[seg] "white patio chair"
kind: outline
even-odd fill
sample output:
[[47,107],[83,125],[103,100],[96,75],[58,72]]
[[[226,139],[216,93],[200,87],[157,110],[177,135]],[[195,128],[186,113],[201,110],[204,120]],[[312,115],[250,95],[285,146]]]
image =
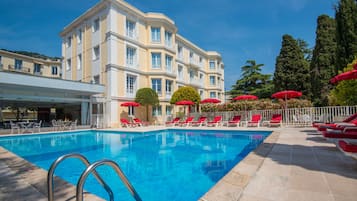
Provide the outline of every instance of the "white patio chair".
[[18,134],[19,134],[21,130],[21,126],[20,128],[19,124],[15,123],[11,121],[10,122],[11,134],[13,134],[13,132],[16,128],[18,132]]
[[33,130],[38,129],[38,132],[40,132],[41,124],[42,124],[42,120],[41,120],[37,123],[38,122],[33,123]]

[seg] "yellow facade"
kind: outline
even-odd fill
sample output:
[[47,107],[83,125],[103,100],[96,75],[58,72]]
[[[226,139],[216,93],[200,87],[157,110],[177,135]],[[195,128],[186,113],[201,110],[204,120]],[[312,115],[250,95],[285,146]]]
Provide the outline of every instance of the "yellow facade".
[[[182,86],[191,86],[197,89],[202,98],[218,98],[224,101],[224,66],[220,54],[216,52],[203,50],[177,33],[177,28],[172,20],[160,13],[144,13],[122,0],[109,0],[100,2],[85,13],[76,19],[60,33],[63,40],[62,48],[64,79],[77,80],[84,82],[97,82],[106,86],[104,109],[106,118],[106,125],[110,127],[117,127],[121,118],[129,118],[128,107],[120,107],[121,103],[134,100],[136,91],[141,88],[146,87],[152,88],[159,93],[161,110],[149,108],[149,120],[158,123],[163,123],[169,116],[173,115],[181,109],[170,105],[169,101],[173,92]],[[134,115],[139,118],[146,119],[146,107],[137,107]],[[80,53],[82,58],[80,71],[77,69]],[[81,43],[77,42],[81,37]]]
[[21,54],[16,53],[3,50],[0,50],[0,70],[21,73],[30,75],[41,76],[56,78],[61,78],[62,71],[61,66],[61,60],[42,59],[28,56]]

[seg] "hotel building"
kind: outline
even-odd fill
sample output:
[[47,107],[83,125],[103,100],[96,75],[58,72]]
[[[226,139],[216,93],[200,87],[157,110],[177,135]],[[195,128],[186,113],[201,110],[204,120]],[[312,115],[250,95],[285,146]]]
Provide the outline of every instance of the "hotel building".
[[173,20],[160,13],[145,13],[122,0],[102,0],[64,28],[60,35],[62,39],[63,75],[64,79],[104,85],[105,91],[102,96],[97,99],[103,101],[95,110],[102,111],[106,127],[119,127],[120,118],[126,118],[130,115],[134,115],[142,119],[146,119],[145,107],[136,108],[133,114],[133,108],[121,107],[121,103],[134,100],[138,89],[148,87],[154,89],[159,95],[160,105],[149,109],[150,121],[164,122],[168,116],[174,115],[179,109],[172,106],[169,102],[174,91],[183,86],[191,86],[195,88],[202,98],[217,98],[224,101],[224,66],[220,54],[214,51],[206,51],[191,42],[178,34],[178,30]]

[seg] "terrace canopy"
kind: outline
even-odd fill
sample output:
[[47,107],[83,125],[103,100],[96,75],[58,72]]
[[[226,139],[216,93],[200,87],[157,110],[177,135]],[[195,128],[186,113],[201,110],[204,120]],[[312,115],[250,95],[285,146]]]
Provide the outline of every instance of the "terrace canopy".
[[3,109],[10,108],[31,108],[36,111],[37,120],[49,121],[51,119],[60,118],[64,118],[66,113],[75,119],[78,119],[79,123],[83,125],[87,125],[91,124],[92,112],[92,105],[100,102],[100,94],[104,93],[104,86],[102,85],[92,84],[53,78],[23,74],[11,72],[0,71],[0,109],[1,117],[0,122],[6,120],[6,115]]

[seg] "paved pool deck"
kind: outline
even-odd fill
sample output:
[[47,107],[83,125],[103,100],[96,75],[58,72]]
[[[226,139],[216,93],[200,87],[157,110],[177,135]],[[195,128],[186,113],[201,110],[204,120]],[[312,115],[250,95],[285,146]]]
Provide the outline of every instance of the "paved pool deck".
[[[204,201],[301,201],[357,201],[357,161],[339,151],[333,142],[326,141],[323,137],[312,128],[277,128],[260,146],[237,165],[199,200]],[[0,200],[22,201],[27,200],[47,200],[46,180],[47,172],[34,166],[12,153],[0,147]],[[75,190],[74,186],[56,177],[55,200],[74,200]],[[145,127],[139,128],[116,129],[118,130],[135,131],[160,130],[165,127]],[[90,194],[85,194],[87,200],[102,200]],[[238,128],[244,130],[267,130],[267,128]],[[216,128],[199,128],[203,129],[218,129]],[[237,129],[233,127],[225,130]]]

